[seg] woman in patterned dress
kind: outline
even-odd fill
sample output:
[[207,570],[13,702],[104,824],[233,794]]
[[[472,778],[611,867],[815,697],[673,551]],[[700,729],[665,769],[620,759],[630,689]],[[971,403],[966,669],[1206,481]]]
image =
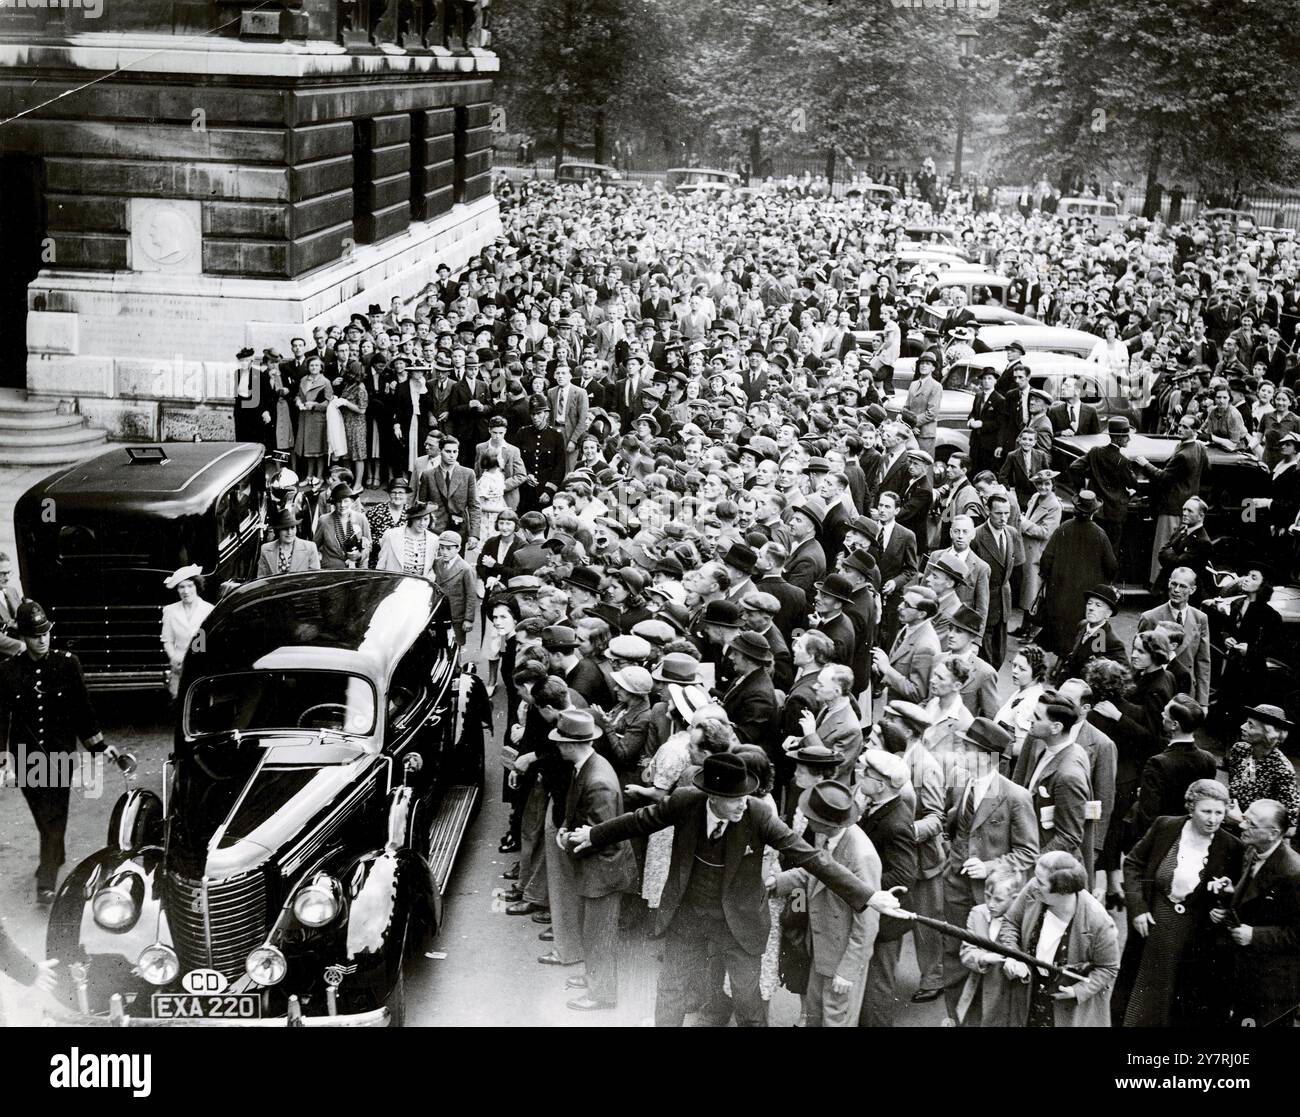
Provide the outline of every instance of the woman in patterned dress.
[[367,411],[368,395],[364,382],[364,369],[359,362],[351,362],[343,375],[339,406],[342,414],[346,444],[346,455],[354,478],[363,478],[368,451]]
[[370,525],[373,545],[368,565],[374,568],[378,560],[380,544],[385,533],[390,529],[404,524],[406,508],[411,494],[410,482],[404,474],[398,474],[391,479],[387,486],[388,500],[387,504],[375,504],[367,506],[366,515]]

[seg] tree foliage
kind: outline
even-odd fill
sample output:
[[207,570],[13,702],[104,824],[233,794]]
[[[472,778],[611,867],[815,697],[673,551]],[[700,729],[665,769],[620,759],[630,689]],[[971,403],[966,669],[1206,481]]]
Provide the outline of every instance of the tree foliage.
[[1010,73],[1014,103],[1004,155],[1008,162],[1064,180],[1077,172],[1145,170],[1150,186],[1160,174],[1193,180],[1207,188],[1276,183],[1295,173],[1298,160],[1288,137],[1300,124],[1295,91],[1300,72],[1300,2],[1296,0],[1147,0],[1121,4],[1111,0],[1003,0],[997,61]]

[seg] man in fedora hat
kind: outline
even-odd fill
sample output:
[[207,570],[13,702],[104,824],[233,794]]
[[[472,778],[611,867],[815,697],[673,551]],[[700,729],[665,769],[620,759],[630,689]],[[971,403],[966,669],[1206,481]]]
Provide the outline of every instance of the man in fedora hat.
[[769,846],[779,851],[787,868],[804,868],[859,912],[869,906],[878,912],[898,911],[898,899],[891,891],[875,890],[834,859],[829,851],[809,846],[780,821],[770,804],[751,798],[759,784],[739,757],[726,753],[707,756],[691,787],[680,788],[660,802],[593,827],[579,827],[569,836],[575,853],[590,855],[623,840],[673,827],[673,845],[667,879],[656,914],[656,934],[665,937],[664,961],[659,973],[655,1014],[656,1026],[678,1027],[683,1023],[688,993],[702,979],[710,949],[720,957],[730,981],[732,1002],[740,1026],[766,1026],[768,1008],[759,993],[759,969],[771,928],[768,895],[763,873],[763,849]]
[[1108,582],[1119,571],[1116,555],[1108,537],[1091,519],[1101,504],[1091,491],[1083,490],[1076,495],[1073,518],[1063,524],[1049,539],[1039,562],[1039,570],[1043,585],[1042,600],[1038,615],[1042,630],[1041,642],[1044,648],[1058,655],[1067,655],[1075,640],[1078,626],[1084,614],[1084,593],[1100,582]]
[[620,781],[609,761],[595,752],[594,743],[602,734],[589,710],[572,709],[561,711],[550,735],[564,761],[574,768],[564,805],[563,821],[557,835],[565,866],[572,874],[573,889],[562,893],[575,902],[574,922],[579,927],[586,975],[567,979],[567,987],[585,991],[567,1004],[574,1011],[591,1011],[616,1007],[618,990],[617,955],[620,894],[636,890],[638,878],[636,859],[628,842],[615,843],[591,857],[575,858],[568,850],[570,833],[580,827],[590,827],[620,816],[624,812]]
[[298,536],[298,526],[302,517],[292,508],[286,506],[272,516],[268,525],[275,534],[274,540],[261,546],[256,577],[261,578],[279,574],[294,573],[321,569],[320,554],[315,543]]
[[722,697],[722,704],[740,740],[745,743],[758,744],[771,753],[776,751],[772,729],[777,710],[776,695],[771,673],[773,654],[763,636],[747,631],[738,631],[727,647],[727,656],[731,664],[733,681]]
[[936,633],[942,642],[951,622],[951,618],[961,609],[966,607],[957,591],[957,587],[965,587],[968,583],[967,573],[964,565],[960,563],[949,553],[941,552],[931,558],[924,575],[924,582],[936,595],[937,609],[933,624]]
[[[118,751],[105,743],[77,657],[66,651],[51,652],[52,622],[38,602],[23,601],[16,611],[15,630],[26,650],[0,663],[0,774],[2,788],[9,755],[16,760],[16,773],[39,834],[39,860],[36,872],[36,903],[48,906],[53,900],[59,870],[65,859],[65,838],[75,756],[79,740],[87,752],[117,759]],[[31,778],[44,765],[43,778]]]
[[588,704],[608,708],[614,705],[605,675],[594,660],[582,656],[579,651],[579,637],[574,628],[568,625],[552,625],[542,631],[542,648],[549,656],[549,667],[552,673],[564,679],[567,685],[582,696]]
[[809,496],[802,504],[787,511],[788,525],[794,544],[784,566],[784,577],[787,582],[803,591],[809,600],[813,598],[814,585],[825,576],[827,568],[826,556],[819,539],[825,512],[824,507],[819,498]]
[[[1000,773],[999,764],[1014,742],[1012,733],[987,717],[977,717],[964,732],[956,735],[956,748],[952,757],[953,779],[946,793],[945,815],[948,844],[943,883],[943,920],[964,928],[971,910],[982,901],[984,880],[998,867],[1029,873],[1038,854],[1038,831],[1030,793]],[[960,960],[960,940],[944,936],[943,977],[949,1016],[955,1016],[967,972]]]
[[847,664],[852,662],[857,644],[857,631],[853,622],[845,612],[846,607],[854,604],[854,586],[850,578],[843,573],[833,573],[815,584],[814,611],[809,614],[807,629],[821,631],[831,639],[835,647],[834,661]]
[[931,622],[937,610],[937,599],[932,589],[924,586],[913,586],[904,590],[899,607],[900,628],[888,651],[878,646],[872,652],[873,672],[878,682],[879,698],[883,703],[897,698],[913,702],[923,701],[928,697],[930,673],[934,662],[940,653],[940,643]]
[[[773,881],[775,894],[782,897],[801,891],[808,915],[808,934],[811,965],[802,1007],[806,1027],[856,1027],[864,993],[869,963],[879,925],[879,915],[869,907],[858,912],[803,868],[792,868],[779,873]],[[826,779],[803,791],[797,807],[816,848],[829,851],[831,858],[876,892],[881,883],[881,861],[865,832],[854,824],[860,812],[850,789],[843,783]]]
[[1067,678],[1076,677],[1082,678],[1086,664],[1096,656],[1128,665],[1128,655],[1123,642],[1115,635],[1110,622],[1119,608],[1120,600],[1118,591],[1111,585],[1098,585],[1086,592],[1084,596],[1085,619],[1078,626],[1073,643],[1067,652],[1059,658],[1052,673],[1053,682],[1058,685]]
[[1101,502],[1096,521],[1110,540],[1114,551],[1118,555],[1131,495],[1138,487],[1133,461],[1122,453],[1132,437],[1133,429],[1125,416],[1113,416],[1107,421],[1108,442],[1093,448],[1071,464],[1070,471],[1076,481],[1076,488],[1091,490]]
[[982,627],[979,615],[970,606],[962,605],[951,616],[940,638],[944,651],[938,662],[959,661],[966,668],[967,678],[960,690],[962,701],[971,714],[977,717],[993,718],[1002,703],[998,690],[998,672],[978,655]]

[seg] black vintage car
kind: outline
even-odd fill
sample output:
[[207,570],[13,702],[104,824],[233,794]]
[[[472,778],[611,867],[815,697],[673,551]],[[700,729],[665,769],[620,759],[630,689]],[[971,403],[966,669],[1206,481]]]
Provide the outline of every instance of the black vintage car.
[[20,573],[25,593],[42,604],[54,621],[53,647],[77,654],[91,689],[145,689],[167,686],[168,662],[160,639],[162,607],[176,599],[163,580],[179,567],[198,563],[206,576],[207,594],[214,601],[223,583],[249,580],[256,570],[264,495],[263,447],[247,443],[168,443],[151,446],[118,447],[56,472],[30,488],[15,504],[15,528]]
[[132,1024],[291,1022],[322,1025],[401,1023],[404,1000],[403,963],[440,924],[442,895],[462,839],[480,801],[483,783],[483,730],[491,712],[481,680],[460,671],[445,598],[426,579],[369,570],[293,574],[253,582],[228,594],[207,618],[185,663],[173,754],[165,768],[163,797],[133,788],[115,805],[106,847],[76,867],[57,894],[48,926],[48,950],[75,976],[63,993],[82,1019],[130,1016]]

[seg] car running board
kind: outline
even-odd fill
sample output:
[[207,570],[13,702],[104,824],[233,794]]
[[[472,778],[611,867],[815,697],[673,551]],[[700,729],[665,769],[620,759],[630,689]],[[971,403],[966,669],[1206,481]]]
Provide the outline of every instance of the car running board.
[[457,856],[477,805],[480,789],[474,785],[457,785],[448,788],[444,794],[429,833],[429,851],[428,862],[440,895],[445,894]]

